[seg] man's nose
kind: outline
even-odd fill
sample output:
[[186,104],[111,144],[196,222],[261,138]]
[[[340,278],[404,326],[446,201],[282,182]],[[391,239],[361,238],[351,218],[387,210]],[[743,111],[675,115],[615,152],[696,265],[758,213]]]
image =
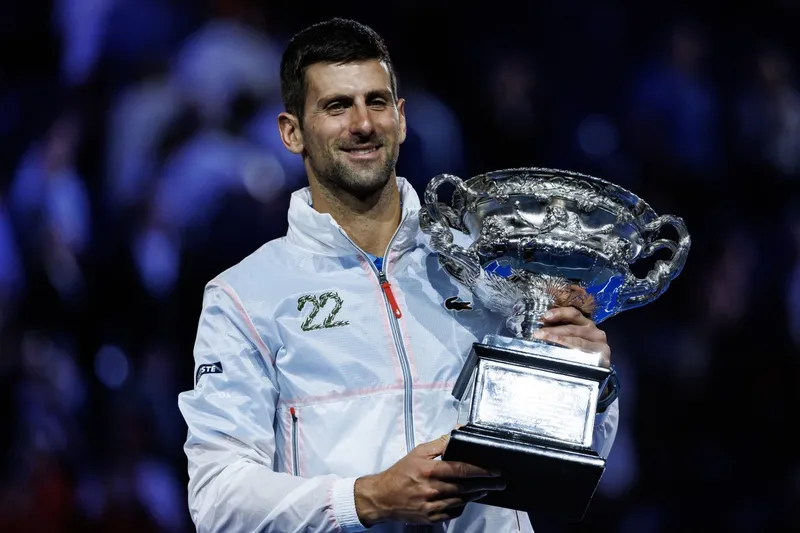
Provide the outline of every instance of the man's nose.
[[355,135],[366,136],[372,135],[374,131],[374,125],[369,110],[366,105],[361,104],[357,104],[352,107],[352,111],[350,127],[350,132]]

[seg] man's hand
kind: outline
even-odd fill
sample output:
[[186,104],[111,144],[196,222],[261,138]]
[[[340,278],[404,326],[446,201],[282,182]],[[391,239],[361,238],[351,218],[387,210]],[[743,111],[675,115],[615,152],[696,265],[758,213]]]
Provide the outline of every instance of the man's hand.
[[534,333],[535,338],[549,341],[569,347],[600,354],[602,358],[602,366],[609,369],[611,352],[605,333],[590,319],[585,316],[575,307],[557,307],[548,311],[543,317],[545,325]]
[[379,474],[359,478],[355,485],[355,505],[360,520],[367,528],[384,521],[395,521],[417,524],[429,524],[451,519],[460,516],[466,504],[482,497],[489,491],[505,489],[505,485],[499,478],[497,474],[466,463],[442,461],[434,459],[444,453],[449,436],[445,435],[437,440],[418,445],[414,450],[387,470]]

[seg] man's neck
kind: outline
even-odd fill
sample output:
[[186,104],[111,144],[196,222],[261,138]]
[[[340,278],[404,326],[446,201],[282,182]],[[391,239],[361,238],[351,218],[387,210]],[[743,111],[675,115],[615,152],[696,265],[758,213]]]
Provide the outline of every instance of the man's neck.
[[321,213],[329,213],[359,248],[368,253],[379,257],[383,255],[400,222],[401,216],[400,194],[394,177],[393,176],[384,188],[367,198],[356,197],[340,189],[334,191],[322,185],[316,180],[310,180],[312,201],[314,209]]

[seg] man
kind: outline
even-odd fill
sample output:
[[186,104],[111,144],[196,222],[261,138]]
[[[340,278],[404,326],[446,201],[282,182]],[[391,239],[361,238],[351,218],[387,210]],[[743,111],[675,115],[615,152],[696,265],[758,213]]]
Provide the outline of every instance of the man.
[[[418,225],[419,200],[406,181],[395,176],[395,164],[406,133],[404,101],[398,98],[394,71],[383,40],[371,29],[352,21],[336,19],[307,28],[292,39],[281,62],[281,80],[286,111],[277,120],[286,149],[303,157],[310,186],[292,195],[287,236],[270,242],[207,284],[195,347],[196,387],[180,395],[179,404],[190,430],[185,449],[189,464],[189,506],[198,531],[298,532],[415,531],[413,524],[430,524],[426,531],[483,532],[532,531],[526,515],[510,510],[470,503],[489,491],[503,489],[502,478],[479,467],[440,460],[448,434],[456,424],[457,408],[450,392],[472,344],[503,325],[440,268]],[[603,332],[573,307],[557,308],[542,334],[553,340],[602,353],[608,364],[609,351]],[[616,431],[616,401],[599,417],[595,433],[601,455],[607,454]],[[445,305],[454,298],[470,305]]]

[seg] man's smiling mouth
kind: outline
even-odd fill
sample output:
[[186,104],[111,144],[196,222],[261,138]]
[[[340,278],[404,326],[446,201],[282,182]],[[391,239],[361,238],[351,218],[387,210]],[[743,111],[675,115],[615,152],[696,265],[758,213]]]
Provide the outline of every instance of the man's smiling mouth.
[[363,146],[347,148],[340,149],[351,157],[356,158],[369,158],[376,155],[379,151],[382,145],[370,145],[366,146]]

